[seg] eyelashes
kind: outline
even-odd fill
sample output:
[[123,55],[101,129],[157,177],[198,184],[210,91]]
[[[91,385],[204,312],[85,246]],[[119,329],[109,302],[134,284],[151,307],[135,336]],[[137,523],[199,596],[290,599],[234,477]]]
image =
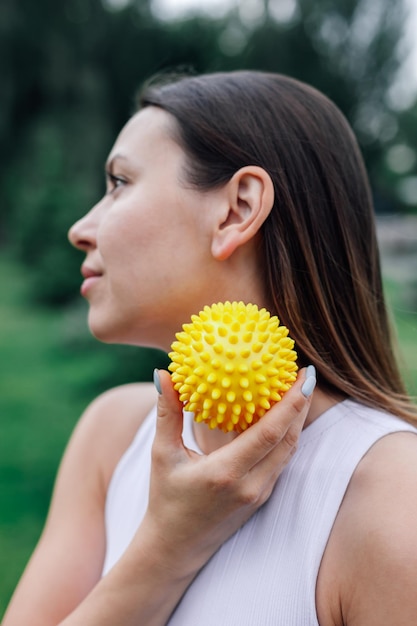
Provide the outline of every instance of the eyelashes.
[[113,193],[121,187],[124,186],[127,182],[123,177],[117,176],[110,172],[106,172],[106,178],[107,194],[111,194]]

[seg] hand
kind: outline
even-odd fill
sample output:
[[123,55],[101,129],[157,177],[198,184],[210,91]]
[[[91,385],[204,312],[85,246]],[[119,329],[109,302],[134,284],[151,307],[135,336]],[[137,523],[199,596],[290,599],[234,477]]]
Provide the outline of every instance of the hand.
[[208,455],[200,455],[186,448],[182,439],[183,413],[178,397],[172,386],[168,372],[160,372],[161,392],[158,403],[157,425],[152,454],[151,480],[148,509],[130,545],[108,574],[101,579],[85,599],[61,624],[67,626],[110,626],[116,623],[125,625],[146,624],[150,626],[163,626],[194,577],[216,551],[269,497],[279,475],[294,453],[307,413],[315,383],[315,373],[308,369],[299,374],[297,381],[279,402],[259,421],[232,441]]
[[316,379],[314,367],[300,371],[296,382],[280,402],[274,405],[263,418],[230,442],[208,455],[201,455],[185,447],[182,438],[183,417],[182,406],[173,388],[168,372],[159,371],[161,392],[158,403],[156,435],[153,445],[150,493],[148,510],[140,532],[147,528],[153,538],[152,544],[167,568],[174,568],[177,574],[186,576],[195,575],[214,553],[270,496],[278,477],[295,452],[299,436],[307,415]]

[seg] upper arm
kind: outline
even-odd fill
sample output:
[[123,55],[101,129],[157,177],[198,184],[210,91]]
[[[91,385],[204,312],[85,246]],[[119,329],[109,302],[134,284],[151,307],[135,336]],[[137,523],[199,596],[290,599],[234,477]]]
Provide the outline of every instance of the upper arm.
[[323,624],[341,624],[349,626],[408,626],[415,622],[417,611],[417,437],[410,433],[396,433],[379,440],[362,460],[352,479],[334,526],[322,564],[324,573],[319,590],[326,601],[325,583],[333,592],[327,596],[327,606],[333,606],[332,619],[323,620]]
[[126,385],[105,393],[90,405],[78,423],[68,445],[59,469],[49,512],[43,533],[16,591],[4,620],[4,626],[12,626],[27,623],[45,626],[57,623],[83,600],[100,578],[103,564],[105,548],[104,510],[107,487],[115,466],[156,399],[152,385]]

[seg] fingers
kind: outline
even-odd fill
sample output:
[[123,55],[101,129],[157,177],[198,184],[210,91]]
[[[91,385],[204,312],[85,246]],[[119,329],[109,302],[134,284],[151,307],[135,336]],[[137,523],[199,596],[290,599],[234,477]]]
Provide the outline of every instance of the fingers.
[[[280,402],[276,403],[264,417],[234,440],[214,453],[212,460],[218,466],[230,473],[231,478],[240,479],[252,470],[253,477],[258,474],[261,482],[269,474],[272,484],[294,452],[310,406],[311,398],[316,382],[316,373],[313,365],[300,371],[296,382]],[[170,374],[160,369],[156,374],[155,385],[160,393],[158,398],[156,432],[153,449],[154,459],[163,457],[174,450],[185,452],[182,438],[183,416],[183,407],[173,387]]]
[[305,371],[305,380],[301,388],[301,392],[307,399],[311,396],[315,388],[317,380],[316,379],[316,370],[313,365],[309,365]]
[[315,369],[306,368],[300,372],[294,385],[276,405],[258,422],[233,440],[207,455],[192,454],[182,443],[182,405],[174,389],[168,372],[160,370],[157,379],[157,387],[160,392],[157,411],[157,429],[152,451],[152,466],[149,502],[149,514],[152,522],[160,528],[163,536],[174,533],[176,545],[190,544],[190,528],[199,528],[198,546],[203,547],[203,553],[211,553],[236,530],[269,498],[278,477],[294,452],[308,412],[315,383]]
[[179,400],[179,398],[173,387],[170,374],[166,371],[162,370],[154,370],[154,382],[159,394],[158,397],[155,443],[159,446],[166,444],[172,445],[172,443],[182,443],[183,413],[183,407]]
[[[280,462],[285,463],[293,452],[296,446],[310,406],[312,393],[316,383],[316,377],[315,368],[311,366],[300,371],[297,380],[290,390],[286,393],[282,400],[274,405],[263,418],[240,435],[225,448],[218,450],[219,456],[225,455],[224,463],[232,461],[234,465],[234,472],[242,477],[268,455],[273,452],[270,463],[279,466]],[[233,450],[233,457],[230,456]]]

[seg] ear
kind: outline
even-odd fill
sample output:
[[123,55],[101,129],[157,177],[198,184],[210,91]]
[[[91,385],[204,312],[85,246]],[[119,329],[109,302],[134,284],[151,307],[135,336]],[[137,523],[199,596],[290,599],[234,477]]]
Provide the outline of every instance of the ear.
[[274,190],[272,181],[269,175],[263,168],[256,166],[245,166],[237,171],[225,187],[226,195],[224,209],[218,212],[218,217],[213,234],[211,251],[214,258],[218,260],[224,260],[230,257],[236,249],[249,241],[256,235],[271,211],[274,201]]

